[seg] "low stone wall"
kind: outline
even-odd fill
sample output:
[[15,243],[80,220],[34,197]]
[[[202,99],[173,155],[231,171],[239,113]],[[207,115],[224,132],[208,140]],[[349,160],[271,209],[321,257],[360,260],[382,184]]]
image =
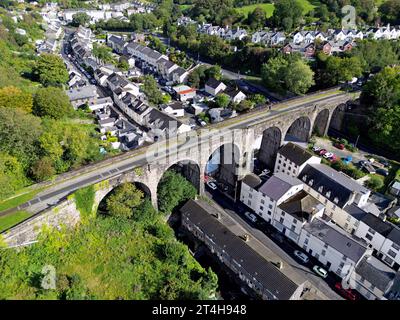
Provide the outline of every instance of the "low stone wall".
[[55,207],[44,211],[34,216],[1,234],[4,241],[8,246],[13,247],[26,245],[35,241],[39,233],[45,225],[56,227],[63,225],[70,227],[75,227],[80,220],[80,214],[76,207],[74,199],[70,199],[64,201]]

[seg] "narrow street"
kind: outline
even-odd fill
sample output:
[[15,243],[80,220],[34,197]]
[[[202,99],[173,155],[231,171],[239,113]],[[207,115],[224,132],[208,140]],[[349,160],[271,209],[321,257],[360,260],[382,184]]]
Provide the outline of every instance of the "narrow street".
[[[318,276],[312,271],[312,267],[316,264],[321,265],[310,256],[310,261],[307,265],[301,264],[294,258],[293,254],[294,250],[301,250],[296,244],[292,244],[288,239],[283,236],[280,236],[278,231],[271,226],[266,224],[260,227],[257,227],[245,218],[243,214],[246,210],[245,205],[235,204],[221,192],[217,190],[213,191],[206,187],[206,195],[211,199],[230,217],[243,228],[253,237],[259,241],[260,245],[264,246],[274,253],[285,264],[294,269],[299,276],[304,278],[304,281],[309,281],[312,285],[323,293],[328,299],[337,300],[344,300],[333,289],[336,282],[341,280],[330,272],[328,278],[324,279]],[[282,243],[279,239],[283,239]]]

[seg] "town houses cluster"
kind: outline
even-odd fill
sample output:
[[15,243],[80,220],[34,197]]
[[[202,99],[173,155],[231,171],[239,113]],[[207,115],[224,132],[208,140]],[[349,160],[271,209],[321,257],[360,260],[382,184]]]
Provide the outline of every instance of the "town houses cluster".
[[241,182],[240,200],[257,215],[276,229],[290,241],[315,258],[329,270],[343,279],[343,283],[356,290],[368,299],[397,299],[400,294],[400,278],[398,272],[400,265],[400,229],[386,220],[385,212],[379,205],[370,190],[343,173],[321,163],[321,159],[299,145],[289,142],[278,151],[273,173],[269,178],[263,179],[254,174],[247,175]]
[[251,33],[242,28],[238,27],[232,28],[228,26],[223,27],[217,26],[207,23],[198,23],[190,18],[184,16],[179,18],[177,24],[185,26],[195,24],[199,33],[218,36],[228,41],[235,40],[243,40],[247,37],[253,44],[260,44],[269,47],[278,47],[285,53],[299,52],[306,58],[312,58],[318,48],[328,55],[344,52],[349,50],[356,45],[357,40],[367,39],[384,40],[382,39],[393,40],[400,38],[400,27],[393,27],[388,24],[387,26],[368,28],[364,30],[329,29],[326,33],[318,30],[306,30],[296,31],[286,35],[283,31],[271,30],[261,30]]

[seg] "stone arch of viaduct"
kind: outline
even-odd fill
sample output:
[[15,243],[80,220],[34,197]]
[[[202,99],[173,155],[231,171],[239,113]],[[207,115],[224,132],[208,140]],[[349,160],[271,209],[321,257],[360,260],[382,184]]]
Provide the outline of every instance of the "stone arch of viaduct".
[[[260,122],[243,129],[217,132],[197,146],[183,152],[170,152],[166,158],[161,161],[151,161],[147,164],[134,169],[115,178],[110,179],[107,186],[96,192],[95,206],[114,188],[123,182],[140,183],[146,186],[150,194],[153,205],[157,207],[157,187],[164,173],[172,166],[179,163],[184,164],[191,163],[197,166],[198,170],[195,179],[200,194],[204,193],[204,178],[206,165],[211,155],[222,146],[235,144],[235,159],[229,164],[233,175],[239,179],[250,172],[253,149],[253,143],[258,137],[263,136],[260,152],[260,156],[269,164],[274,163],[274,157],[279,147],[283,144],[285,135],[291,130],[306,142],[314,130],[321,134],[326,134],[335,109],[350,101],[348,96],[344,99],[331,103],[309,105],[301,109],[297,109]],[[192,132],[188,135],[195,139],[196,133]]]

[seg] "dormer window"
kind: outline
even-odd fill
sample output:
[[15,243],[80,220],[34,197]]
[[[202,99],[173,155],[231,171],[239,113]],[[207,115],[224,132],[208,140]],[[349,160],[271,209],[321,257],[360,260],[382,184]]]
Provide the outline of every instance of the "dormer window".
[[313,179],[310,179],[309,183],[308,183],[311,187],[313,184]]
[[338,197],[335,197],[333,201],[335,201],[333,202],[337,204],[339,200]]
[[321,186],[318,188],[318,192],[322,193],[323,189],[323,186]]
[[331,195],[331,191],[329,191],[326,193],[326,197],[328,197],[328,199]]
[[307,179],[307,175],[304,175],[302,179],[305,183]]

